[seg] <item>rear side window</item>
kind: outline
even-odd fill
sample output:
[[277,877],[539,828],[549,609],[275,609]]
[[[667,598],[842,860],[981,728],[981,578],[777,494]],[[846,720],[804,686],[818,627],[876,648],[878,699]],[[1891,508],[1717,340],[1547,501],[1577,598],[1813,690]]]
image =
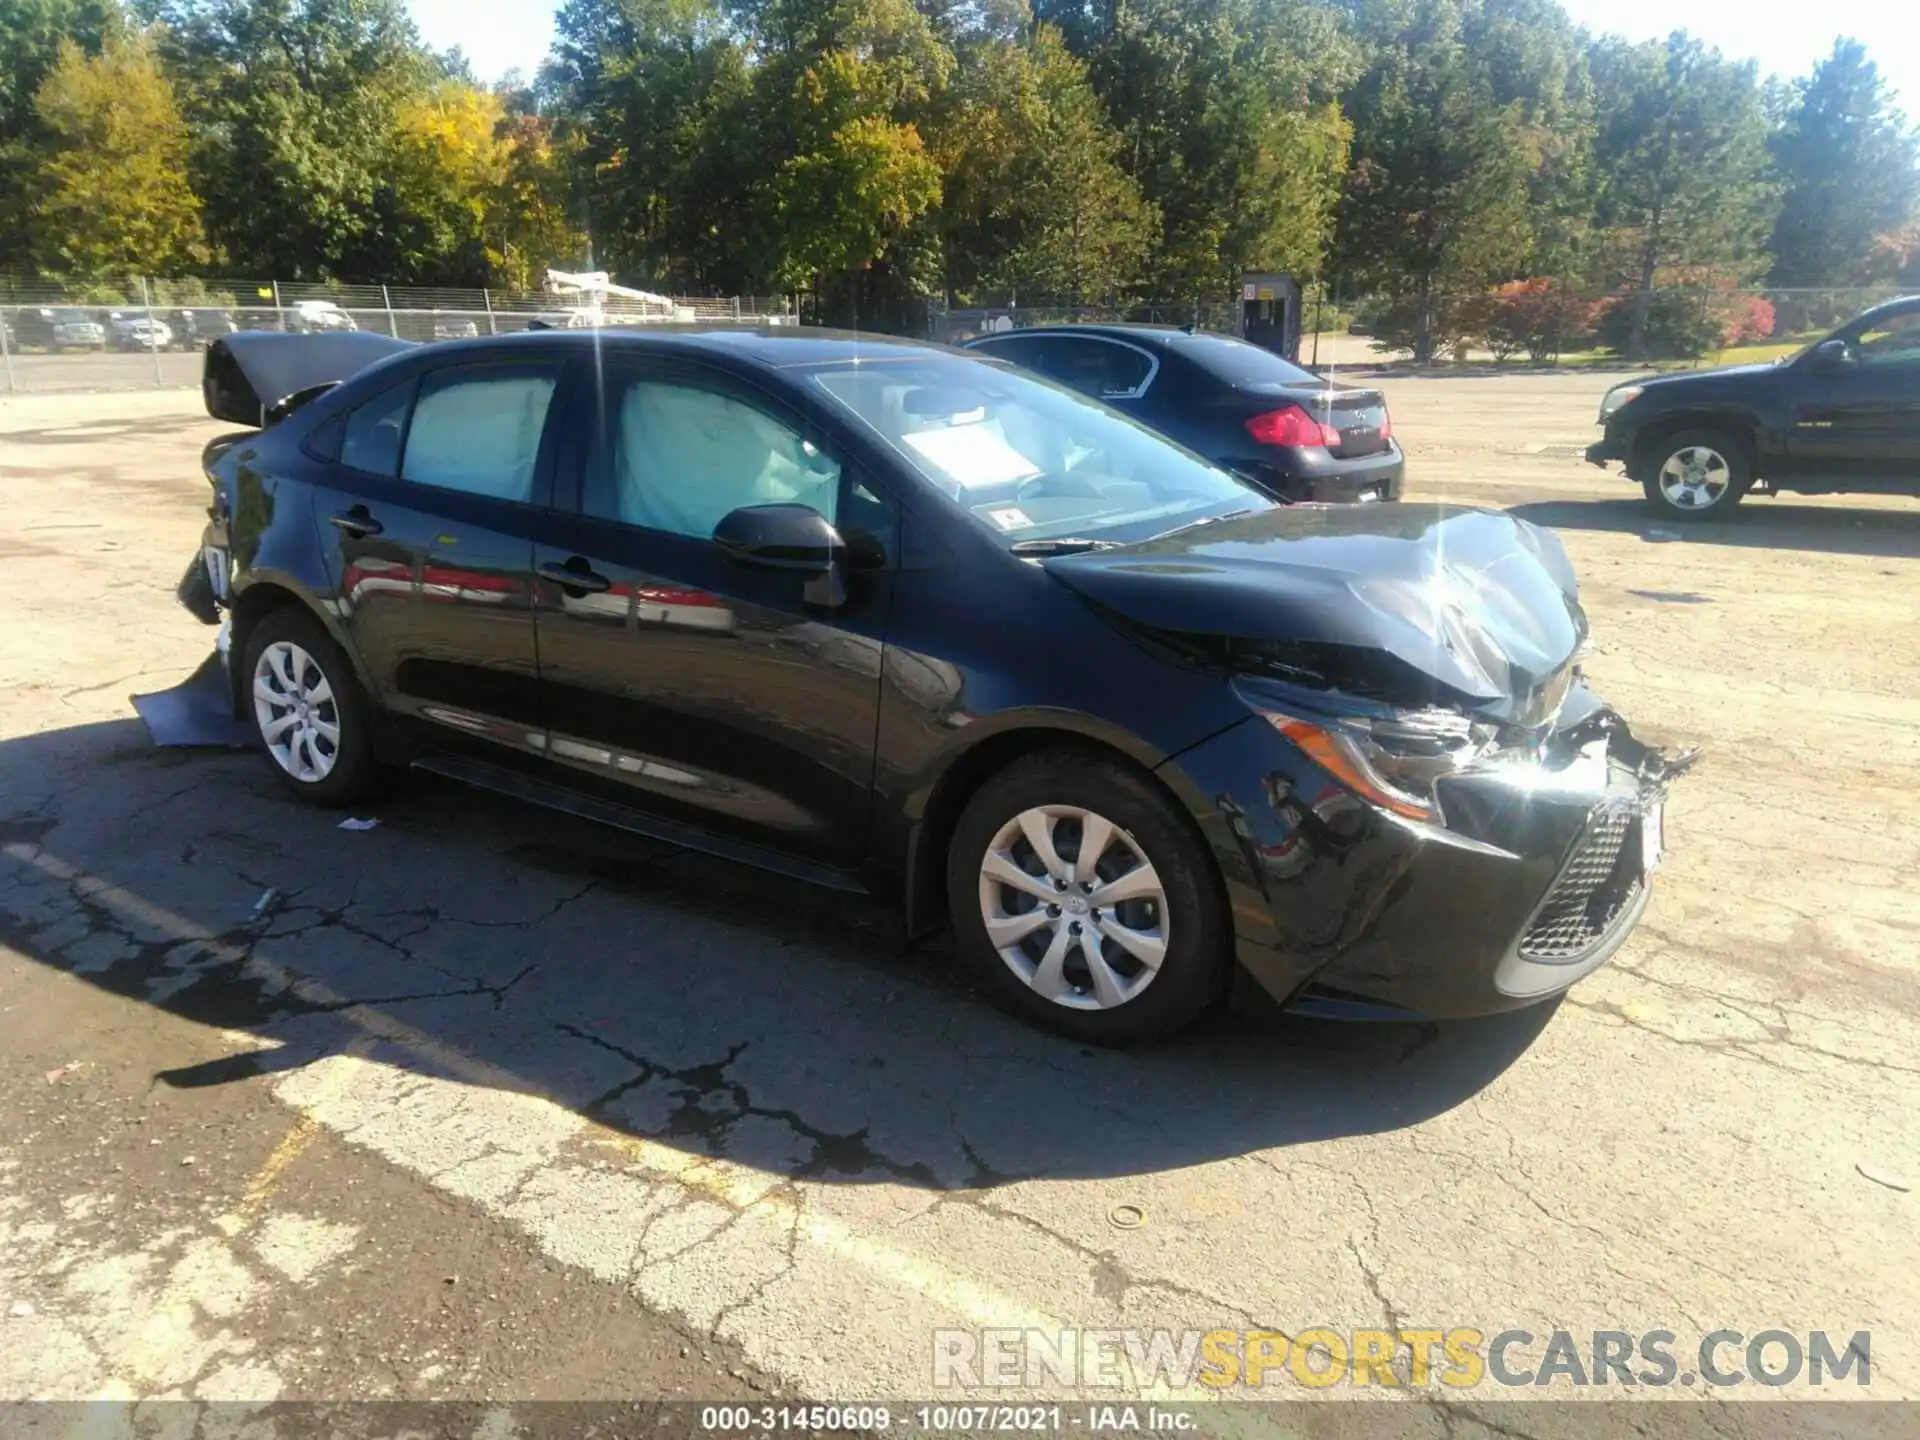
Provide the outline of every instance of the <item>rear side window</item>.
[[339,453],[340,464],[372,475],[390,478],[397,474],[408,408],[414,385],[409,381],[387,391],[360,406],[348,417]]
[[1241,340],[1219,335],[1182,333],[1169,336],[1166,341],[1169,347],[1215,378],[1233,386],[1269,384],[1287,386],[1321,384],[1319,377],[1271,352]]
[[501,500],[530,502],[540,443],[558,376],[547,368],[491,366],[439,371],[423,380],[407,436],[402,480]]

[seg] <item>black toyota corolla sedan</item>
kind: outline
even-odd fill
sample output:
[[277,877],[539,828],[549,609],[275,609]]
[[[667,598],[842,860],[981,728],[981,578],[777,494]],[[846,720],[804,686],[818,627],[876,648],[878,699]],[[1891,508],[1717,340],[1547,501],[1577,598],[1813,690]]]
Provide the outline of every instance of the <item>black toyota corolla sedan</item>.
[[276,776],[302,798],[339,806],[405,764],[805,879],[899,898],[915,928],[951,921],[962,957],[1000,1000],[1035,1021],[1089,1042],[1126,1042],[1173,1031],[1221,995],[1235,964],[1287,1005],[1356,1015],[1454,1017],[1514,1008],[1562,991],[1617,949],[1647,905],[1667,785],[1685,763],[1642,746],[1579,677],[1586,624],[1563,549],[1551,534],[1500,514],[1417,506],[1285,506],[1097,402],[989,359],[933,346],[803,331],[696,334],[554,332],[416,347],[372,335],[223,337],[205,362],[209,410],[262,428],[207,447],[213,503],[202,556],[214,604],[184,585],[183,598],[221,625],[234,714],[249,721]]
[[1076,324],[1034,327],[978,337],[966,348],[1007,360],[1094,397],[1249,480],[1266,495],[1288,501],[1363,502],[1399,500],[1403,491],[1405,463],[1381,391],[1334,382],[1260,347],[1229,336],[1159,326]]

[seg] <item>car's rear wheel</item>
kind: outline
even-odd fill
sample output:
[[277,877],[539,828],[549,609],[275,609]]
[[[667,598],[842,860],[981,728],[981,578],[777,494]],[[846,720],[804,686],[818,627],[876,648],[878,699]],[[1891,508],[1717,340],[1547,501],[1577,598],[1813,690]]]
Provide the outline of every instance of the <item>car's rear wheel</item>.
[[1116,762],[1069,750],[1049,750],[1024,758],[994,777],[974,796],[956,828],[948,856],[949,903],[959,948],[988,991],[1003,1005],[1039,1025],[1092,1044],[1125,1044],[1158,1038],[1182,1028],[1220,995],[1227,972],[1229,933],[1215,875],[1203,844],[1153,781]]
[[253,627],[245,650],[245,700],[259,741],[281,783],[305,801],[322,806],[342,806],[370,792],[380,775],[370,729],[370,707],[347,658],[315,618],[295,606],[269,612]]
[[1669,518],[1692,520],[1727,514],[1734,510],[1752,483],[1752,469],[1743,445],[1729,435],[1713,429],[1693,429],[1666,436],[1646,450],[1642,484],[1648,501]]

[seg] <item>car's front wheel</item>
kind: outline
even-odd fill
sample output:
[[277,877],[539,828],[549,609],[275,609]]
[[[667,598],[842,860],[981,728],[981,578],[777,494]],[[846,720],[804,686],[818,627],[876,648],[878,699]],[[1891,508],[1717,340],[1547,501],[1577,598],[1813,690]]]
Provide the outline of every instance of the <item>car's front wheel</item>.
[[1222,993],[1231,938],[1215,874],[1201,841],[1155,782],[1114,761],[1071,750],[1047,750],[1022,759],[991,779],[971,800],[954,833],[948,864],[949,903],[959,948],[991,995],[1027,1019],[1080,1041],[1122,1045],[1158,1038],[1184,1027]]
[[245,650],[246,700],[257,737],[280,781],[303,800],[322,806],[342,806],[368,793],[379,777],[370,728],[370,707],[347,658],[316,619],[297,607],[289,606],[268,613],[254,626]]
[[1726,515],[1736,507],[1752,483],[1752,469],[1744,447],[1728,435],[1713,429],[1694,429],[1667,436],[1647,449],[1642,482],[1645,496],[1660,513],[1671,518],[1691,520]]

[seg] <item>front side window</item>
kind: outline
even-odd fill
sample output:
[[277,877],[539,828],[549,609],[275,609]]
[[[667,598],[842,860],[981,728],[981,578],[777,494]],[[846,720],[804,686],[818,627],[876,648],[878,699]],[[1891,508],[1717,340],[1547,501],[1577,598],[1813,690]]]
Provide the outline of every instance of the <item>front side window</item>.
[[436,372],[423,380],[406,440],[403,480],[500,500],[528,502],[531,498],[541,439],[557,379],[551,370],[500,366],[482,366]]
[[397,474],[408,409],[413,395],[413,383],[409,380],[360,405],[347,419],[338,457],[344,466],[372,475],[391,478]]
[[1861,334],[1856,346],[1861,362],[1867,365],[1911,364],[1920,363],[1920,310],[1885,317],[1875,322]]
[[626,383],[611,399],[591,463],[583,507],[588,514],[655,531],[706,540],[727,513],[746,506],[786,503],[808,504],[833,523],[837,517],[841,466],[791,426],[761,408],[729,394],[693,383],[639,377]]
[[877,435],[931,484],[1008,542],[1064,537],[1133,540],[1228,512],[1270,508],[1271,502],[1232,475],[1091,399],[1033,377],[968,358],[931,355],[911,360],[823,366],[811,373],[810,383]]

